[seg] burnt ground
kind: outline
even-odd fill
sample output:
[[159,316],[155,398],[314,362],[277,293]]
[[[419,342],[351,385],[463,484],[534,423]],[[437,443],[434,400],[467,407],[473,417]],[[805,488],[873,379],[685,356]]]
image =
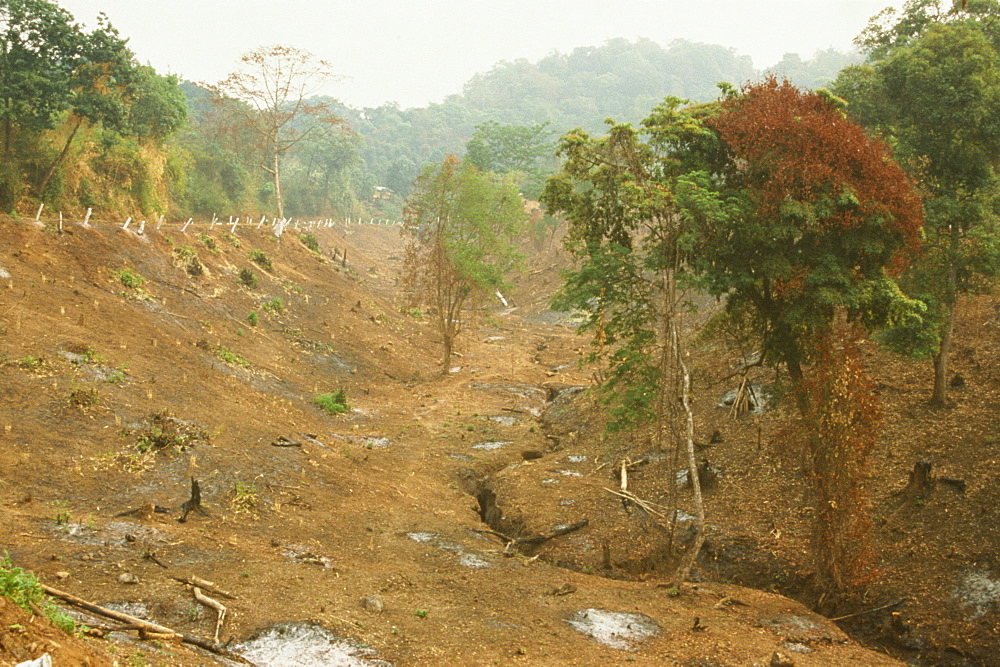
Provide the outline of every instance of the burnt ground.
[[[6,218],[0,224],[0,548],[46,583],[96,603],[115,605],[186,634],[212,638],[216,617],[173,577],[201,577],[234,594],[221,638],[238,642],[276,623],[310,620],[396,664],[595,664],[768,665],[777,650],[801,665],[997,664],[998,554],[998,312],[993,298],[983,296],[964,304],[953,364],[965,383],[952,391],[953,406],[935,411],[925,406],[931,368],[866,348],[886,410],[886,430],[870,471],[878,574],[852,601],[825,601],[821,610],[834,617],[896,605],[834,624],[805,607],[816,603],[807,548],[810,513],[800,461],[788,438],[791,413],[779,403],[763,415],[734,418],[716,405],[727,388],[737,355],[717,341],[695,345],[699,453],[718,471],[706,496],[711,530],[693,582],[678,592],[667,588],[669,541],[690,538],[684,522],[673,535],[663,514],[673,498],[691,513],[689,491],[675,484],[679,467],[647,434],[608,438],[592,394],[593,369],[577,365],[588,343],[545,306],[568,260],[552,246],[535,248],[506,309],[497,304],[469,319],[449,375],[438,369],[439,341],[429,320],[412,311],[398,280],[404,247],[397,228],[361,226],[314,229],[323,254],[310,252],[289,229],[281,241],[254,229],[165,226],[140,236],[106,225],[66,225],[64,232]],[[6,605],[0,608],[0,664],[12,664],[60,645],[67,664],[213,665],[214,658],[187,645],[127,639],[70,638]],[[574,629],[604,611],[643,614],[654,622],[652,634],[610,647]],[[931,460],[934,474],[956,480],[904,505],[899,494],[915,461]],[[586,526],[510,555],[491,531],[516,538],[543,535],[585,520]],[[623,458],[647,461],[631,469],[629,486],[653,511],[621,503],[614,472]],[[352,409],[331,416],[314,405],[313,396],[342,389]],[[199,480],[204,508],[179,522],[192,477]],[[137,288],[122,284],[122,269],[145,279]],[[380,595],[381,612],[365,610],[362,598]],[[271,259],[270,270],[250,260],[254,249]],[[254,271],[255,285],[240,284],[240,271]]]

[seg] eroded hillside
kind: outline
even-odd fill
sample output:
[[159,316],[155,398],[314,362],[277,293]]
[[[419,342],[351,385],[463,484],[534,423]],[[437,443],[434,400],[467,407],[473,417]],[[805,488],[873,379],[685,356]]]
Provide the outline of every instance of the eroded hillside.
[[[777,651],[796,665],[890,665],[898,662],[849,640],[837,626],[785,597],[722,581],[805,592],[808,578],[801,473],[780,452],[781,412],[734,421],[715,405],[729,353],[706,347],[698,428],[719,483],[708,495],[713,530],[697,583],[676,592],[665,587],[662,517],[628,505],[609,491],[620,458],[656,454],[651,440],[606,441],[587,392],[592,371],[576,365],[586,341],[544,309],[565,260],[549,249],[523,273],[509,308],[488,308],[467,324],[453,373],[439,374],[437,338],[429,321],[411,309],[397,280],[404,247],[397,228],[372,226],[311,228],[321,252],[310,251],[290,228],[279,241],[265,229],[167,225],[139,235],[111,226],[49,228],[5,218],[0,249],[0,520],[3,544],[15,564],[35,572],[46,583],[99,604],[115,606],[186,634],[212,639],[217,616],[176,579],[200,577],[233,594],[220,638],[233,648],[277,623],[310,622],[354,643],[355,660],[376,664],[601,664],[768,665]],[[978,458],[998,441],[987,403],[997,390],[995,311],[983,311],[972,335],[994,341],[988,352],[969,343],[957,362],[968,383],[946,416],[920,407],[920,367],[882,361],[883,395],[894,415],[873,488],[884,520],[876,525],[885,564],[869,595],[872,609],[902,594],[927,600],[861,618],[875,626],[900,610],[909,629],[900,641],[922,641],[970,660],[995,630],[996,598],[983,597],[981,613],[953,593],[959,565],[994,581],[996,456]],[[219,658],[182,644],[137,641],[118,631],[110,640],[53,640],[95,664],[206,664]],[[920,506],[891,507],[913,461],[926,456],[969,487],[961,494],[944,487]],[[633,492],[653,502],[664,502],[677,474],[670,459],[652,457],[633,474]],[[53,648],[29,630],[3,636],[0,663],[9,665]],[[330,415],[315,405],[314,396],[342,391],[350,408]],[[510,555],[496,534],[523,538],[550,537]],[[196,478],[205,512],[181,513]],[[905,563],[926,563],[918,588]],[[28,623],[7,608],[3,627]],[[963,622],[964,635],[941,628]],[[243,654],[268,664],[243,643]],[[914,423],[927,435],[913,441]],[[975,520],[991,528],[968,531]]]

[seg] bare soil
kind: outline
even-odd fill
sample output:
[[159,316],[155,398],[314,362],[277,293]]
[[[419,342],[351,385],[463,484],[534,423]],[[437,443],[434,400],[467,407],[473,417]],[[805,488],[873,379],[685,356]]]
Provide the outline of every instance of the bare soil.
[[[665,507],[675,492],[682,508],[693,512],[687,491],[675,484],[679,468],[649,435],[608,438],[591,390],[594,369],[577,365],[589,342],[545,307],[569,261],[553,246],[535,248],[506,309],[498,302],[469,318],[449,374],[439,371],[440,342],[429,319],[412,312],[398,280],[404,245],[396,227],[358,226],[311,229],[324,253],[314,254],[289,229],[280,240],[246,226],[230,236],[220,227],[167,225],[140,236],[111,225],[66,225],[63,233],[23,220],[3,219],[0,227],[0,329],[0,548],[47,583],[99,604],[116,604],[185,634],[211,639],[216,619],[176,578],[199,576],[234,594],[221,638],[237,643],[276,623],[310,620],[398,665],[579,664],[769,665],[776,650],[800,665],[997,664],[998,541],[998,310],[989,296],[964,304],[954,366],[966,383],[952,392],[954,405],[938,412],[925,407],[930,368],[868,349],[887,413],[887,430],[871,471],[879,575],[854,601],[825,601],[822,610],[835,617],[906,600],[888,609],[834,623],[814,612],[807,545],[810,514],[797,455],[785,438],[792,415],[779,404],[761,417],[732,418],[718,406],[736,357],[717,342],[698,344],[698,427],[703,454],[719,473],[707,496],[711,531],[693,584],[668,589],[670,537],[665,517],[625,504],[611,492],[621,458],[650,460],[630,471],[630,490]],[[212,665],[217,658],[189,645],[127,639],[121,631],[104,640],[70,638],[0,601],[0,666],[62,648],[66,664]],[[603,644],[579,630],[606,612],[641,614],[656,623],[650,636]],[[946,483],[918,502],[899,503],[908,473],[917,460],[932,460],[934,474],[965,481],[964,492]],[[493,532],[518,538],[542,535],[585,519],[587,526],[509,556]],[[314,405],[314,395],[344,389],[351,409],[331,416]],[[199,481],[204,509],[179,522],[192,477]],[[123,285],[122,269],[145,278],[138,289]],[[378,594],[383,611],[367,611],[361,600]],[[250,259],[251,249],[268,255],[270,271]],[[254,271],[255,286],[240,284],[240,270]]]

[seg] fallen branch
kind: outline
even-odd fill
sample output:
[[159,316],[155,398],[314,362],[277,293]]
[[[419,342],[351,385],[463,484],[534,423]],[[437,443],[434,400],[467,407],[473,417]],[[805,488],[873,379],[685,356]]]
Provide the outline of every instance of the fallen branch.
[[196,585],[193,589],[195,599],[203,604],[213,608],[217,611],[217,621],[215,630],[214,641],[217,645],[219,642],[219,634],[227,612],[227,608],[219,602],[204,595]]
[[236,596],[223,590],[218,588],[214,583],[195,576],[189,577],[180,577],[172,576],[171,578],[177,581],[194,587],[201,588],[225,598],[235,600]]
[[652,508],[656,504],[642,499],[630,492],[626,491],[620,491],[608,488],[605,488],[604,490],[615,495],[632,502],[639,506],[648,513],[656,515],[662,518],[667,518],[666,515]]
[[861,616],[881,611],[895,607],[910,599],[905,597],[896,601],[876,608],[850,614],[834,618],[830,618],[829,620],[834,621],[844,620],[850,618]]
[[197,646],[213,653],[244,664],[252,664],[240,656],[232,653],[218,644],[196,637],[180,633],[172,629],[123,613],[108,609],[82,599],[71,594],[40,583],[42,588],[46,593],[97,615],[116,620],[138,629],[142,639],[176,640]]
[[590,524],[588,518],[553,531],[548,534],[542,534],[525,538],[512,538],[492,530],[481,530],[473,529],[473,532],[492,535],[497,537],[505,543],[504,554],[509,556],[514,554],[518,547],[525,545],[534,546],[578,530]]
[[120,612],[108,609],[82,599],[71,594],[42,584],[43,590],[48,594],[61,599],[93,613],[125,623],[138,628],[141,634],[150,633],[157,635],[157,638],[173,640],[183,640],[183,635],[169,628]]

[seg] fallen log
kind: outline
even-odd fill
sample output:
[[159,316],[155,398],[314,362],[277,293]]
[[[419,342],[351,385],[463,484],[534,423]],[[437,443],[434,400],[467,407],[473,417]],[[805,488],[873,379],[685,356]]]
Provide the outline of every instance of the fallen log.
[[217,643],[181,633],[169,628],[130,615],[105,608],[68,593],[43,584],[39,584],[46,593],[97,615],[116,620],[138,629],[141,638],[174,641],[179,641],[197,646],[210,652],[227,658],[243,664],[253,664],[242,657],[227,650]]
[[473,532],[495,536],[505,543],[504,552],[505,555],[514,555],[518,547],[523,546],[536,546],[554,538],[559,537],[583,528],[590,524],[588,519],[584,519],[580,521],[563,527],[546,534],[540,534],[535,536],[529,537],[512,538],[496,531],[490,530],[473,529]]

